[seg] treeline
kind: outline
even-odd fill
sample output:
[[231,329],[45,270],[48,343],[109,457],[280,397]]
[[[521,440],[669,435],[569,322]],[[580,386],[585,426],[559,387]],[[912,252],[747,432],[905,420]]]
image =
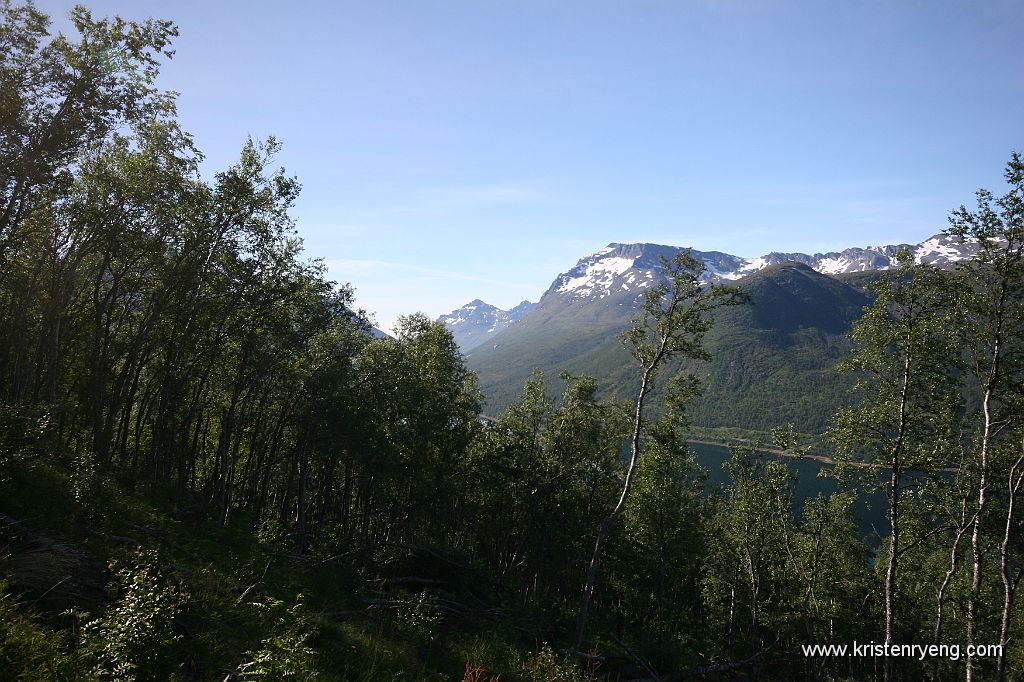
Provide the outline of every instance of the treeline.
[[[304,260],[289,211],[300,185],[273,164],[276,142],[246,142],[236,164],[207,181],[198,171],[202,156],[175,121],[173,97],[154,86],[175,31],[171,23],[98,20],[79,7],[71,15],[81,38],[49,37],[46,17],[32,6],[0,3],[0,508],[4,543],[0,571],[24,602],[0,599],[0,677],[21,678],[210,679],[300,676],[373,679],[388,665],[369,653],[349,654],[350,629],[372,623],[373,641],[401,643],[393,658],[420,677],[482,679],[678,678],[714,674],[790,679],[1013,677],[1023,670],[1016,588],[1024,571],[1018,495],[1024,476],[1021,422],[1024,164],[1016,154],[1007,168],[1012,191],[1000,200],[982,192],[979,211],[955,213],[953,230],[981,243],[982,259],[951,279],[911,265],[879,282],[876,302],[857,326],[852,370],[861,383],[858,402],[833,422],[846,492],[798,503],[798,484],[784,462],[745,449],[734,452],[724,489],[710,492],[686,441],[685,402],[697,386],[684,380],[657,419],[630,405],[601,401],[593,378],[566,375],[562,395],[552,397],[538,374],[496,422],[479,421],[479,392],[449,332],[420,314],[402,318],[393,338],[374,338],[348,287],[327,281],[321,264]],[[1004,644],[1004,656],[962,659],[806,658],[800,645],[854,642]],[[90,539],[101,558],[120,558],[104,598],[85,599],[82,579],[53,585],[24,567],[60,551],[64,565],[87,566],[77,551],[43,537],[43,533]],[[858,535],[854,493],[859,485],[887,490],[890,526],[877,553]],[[607,534],[582,647],[570,647],[598,529]],[[184,547],[202,537],[245,537],[266,568],[235,567],[233,554]],[[31,529],[33,514],[67,494],[68,526]],[[706,316],[696,311],[691,336],[670,337],[688,357],[699,357]],[[140,495],[167,514],[163,530],[130,515]],[[60,494],[48,503],[24,493],[45,484]],[[637,437],[635,469],[624,460],[629,433]],[[145,548],[126,559],[122,544]],[[630,337],[644,349],[643,326]],[[45,599],[67,598],[48,612]]]

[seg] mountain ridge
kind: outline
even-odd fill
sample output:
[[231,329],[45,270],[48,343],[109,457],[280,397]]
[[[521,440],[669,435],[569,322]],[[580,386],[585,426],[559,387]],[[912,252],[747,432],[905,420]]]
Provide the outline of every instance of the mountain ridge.
[[[672,363],[665,373],[693,372],[704,379],[704,392],[690,407],[692,423],[706,433],[715,430],[756,436],[779,424],[791,423],[801,432],[819,435],[852,386],[850,378],[835,371],[835,365],[851,351],[850,328],[872,299],[867,286],[880,270],[891,268],[902,244],[819,254],[770,254],[760,259],[744,259],[719,252],[690,251],[706,265],[706,281],[734,284],[749,293],[751,304],[719,310],[705,342],[711,362]],[[632,322],[645,292],[662,280],[661,257],[670,258],[683,249],[666,245],[613,243],[560,274],[527,315],[465,352],[467,366],[477,374],[490,414],[496,414],[518,397],[524,381],[535,368],[545,372],[557,391],[562,372],[595,376],[608,397],[627,398],[634,392],[636,378],[631,359],[618,340]],[[939,235],[911,247],[916,261],[947,268],[974,255],[973,245],[956,243],[955,239]]]
[[[704,392],[690,407],[692,424],[703,429],[737,429],[749,434],[768,431],[774,425],[792,423],[802,433],[821,433],[833,409],[851,387],[847,378],[834,372],[834,365],[851,350],[848,329],[871,299],[858,284],[822,274],[803,264],[790,261],[765,268],[735,283],[751,297],[751,304],[718,310],[705,343],[711,362],[673,362],[664,370],[667,377],[684,370],[702,377]],[[535,368],[545,372],[557,392],[561,372],[596,376],[606,397],[629,398],[635,390],[636,378],[632,360],[619,341],[622,332],[630,326],[635,309],[628,304],[634,294],[623,291],[615,296],[586,302],[553,299],[467,356],[467,366],[478,375],[489,414],[498,414],[517,397],[525,380]]]
[[[602,249],[581,259],[570,269],[558,275],[536,304],[525,301],[508,312],[477,299],[438,319],[450,329],[463,352],[470,352],[492,339],[502,331],[532,313],[558,301],[586,302],[607,300],[631,306],[660,278],[662,256],[668,260],[687,247],[647,243],[624,243],[612,242]],[[772,252],[756,258],[745,258],[718,251],[699,251],[690,249],[691,253],[705,264],[704,281],[716,283],[734,282],[769,267],[787,262],[796,262],[824,275],[835,275],[891,269],[898,251],[905,248],[912,251],[915,262],[946,267],[976,255],[976,246],[968,242],[961,243],[956,237],[938,234],[917,244],[897,244],[881,246],[852,247],[839,251],[812,254]],[[628,302],[622,300],[624,292],[631,294]]]

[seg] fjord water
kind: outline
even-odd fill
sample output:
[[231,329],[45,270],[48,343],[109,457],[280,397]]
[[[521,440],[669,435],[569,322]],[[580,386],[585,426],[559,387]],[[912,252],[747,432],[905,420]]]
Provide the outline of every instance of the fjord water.
[[[801,459],[785,457],[778,457],[785,462],[796,476],[794,503],[794,513],[800,518],[805,500],[821,495],[828,495],[838,491],[839,487],[834,477],[820,475],[824,469],[828,473],[832,466],[812,459]],[[889,531],[884,494],[880,490],[868,495],[862,494],[855,500],[853,512],[857,516],[861,537],[866,538],[872,546],[877,545],[879,537],[886,537]],[[728,477],[723,465],[732,457],[729,451],[725,446],[691,443],[690,447],[696,453],[698,462],[708,472],[707,491],[719,490],[728,483]],[[766,452],[765,457],[777,457]]]

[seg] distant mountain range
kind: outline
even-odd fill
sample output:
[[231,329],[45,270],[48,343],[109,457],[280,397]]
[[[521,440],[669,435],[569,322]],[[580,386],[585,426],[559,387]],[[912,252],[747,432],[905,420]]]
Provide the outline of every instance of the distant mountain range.
[[[758,258],[748,259],[716,251],[704,252],[694,250],[692,254],[706,264],[705,280],[720,283],[738,280],[770,266],[788,262],[801,263],[822,274],[831,275],[889,269],[901,248],[913,251],[916,262],[944,266],[973,257],[977,247],[970,243],[960,243],[956,238],[940,234],[916,245],[903,244],[849,248],[839,252],[809,254],[772,252]],[[539,305],[556,298],[578,301],[600,300],[621,292],[639,291],[651,285],[660,274],[660,257],[670,258],[683,248],[643,243],[631,244],[612,243],[597,253],[583,258],[571,269],[559,275],[542,298]],[[453,334],[461,349],[466,353],[484,343],[531,311],[536,305],[526,300],[508,312],[477,299],[439,318]]]
[[506,311],[476,299],[446,315],[442,315],[439,319],[452,333],[459,347],[464,351],[474,348],[513,323],[517,322],[531,310],[535,304],[524,300],[518,306]]
[[[706,266],[706,280],[734,283],[749,293],[752,304],[721,311],[706,344],[713,361],[689,367],[704,378],[705,393],[691,407],[691,418],[698,427],[762,432],[791,422],[803,432],[820,433],[849,388],[849,380],[833,371],[837,361],[850,352],[848,331],[870,300],[866,283],[894,264],[895,255],[902,247],[911,250],[917,262],[946,267],[973,257],[977,248],[940,234],[919,244],[856,248],[826,254],[773,253],[751,260],[723,253],[692,251]],[[645,290],[662,278],[660,257],[671,259],[682,247],[648,244],[611,244],[559,275],[535,305],[525,302],[507,312],[477,300],[442,318],[467,356],[467,366],[477,373],[487,400],[487,412],[495,415],[516,398],[533,369],[541,369],[554,381],[562,371],[594,375],[611,395],[631,396],[636,372],[617,338],[630,324]]]

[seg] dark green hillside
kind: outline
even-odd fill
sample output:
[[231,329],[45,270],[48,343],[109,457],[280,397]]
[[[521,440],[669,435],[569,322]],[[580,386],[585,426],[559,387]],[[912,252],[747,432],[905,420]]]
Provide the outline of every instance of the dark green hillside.
[[[847,334],[869,299],[863,287],[818,273],[803,264],[791,262],[769,267],[737,283],[750,295],[751,305],[721,310],[706,342],[713,361],[693,368],[704,380],[704,394],[690,406],[695,427],[766,431],[779,424],[792,423],[803,433],[820,433],[847,391],[848,381],[834,372],[835,364],[850,350]],[[615,394],[625,398],[632,390],[633,373],[627,355],[619,345],[618,336],[628,325],[632,309],[630,301],[616,300],[609,304],[594,303],[567,309],[548,305],[496,337],[491,347],[478,349],[468,358],[468,366],[477,372],[491,412],[498,413],[514,397],[531,370],[537,367],[553,377],[563,370],[594,375]],[[872,274],[858,274],[854,281],[859,285]],[[677,364],[670,372],[682,370]]]
[[567,301],[550,290],[542,298],[535,309],[517,323],[500,332],[488,343],[473,349],[467,356],[467,366],[478,373],[489,411],[498,413],[519,396],[526,379],[535,367],[555,377],[563,370],[591,374],[600,378],[610,374],[617,365],[621,366],[627,356],[618,348],[617,335],[629,325],[639,298],[637,292],[621,292],[596,301]]
[[795,340],[794,334],[803,329],[816,328],[827,334],[846,334],[853,318],[859,317],[868,301],[864,295],[852,287],[836,279],[816,272],[806,265],[790,262],[769,267],[745,279],[742,286],[751,297],[753,304],[748,311],[727,311],[731,321],[759,329],[771,330]]
[[727,427],[766,432],[779,424],[793,423],[800,432],[821,434],[834,410],[846,400],[850,380],[836,373],[835,364],[850,352],[851,344],[847,336],[851,326],[869,300],[866,294],[836,279],[815,272],[802,264],[788,263],[765,269],[740,283],[751,298],[751,306],[723,311],[706,342],[713,359],[703,371],[704,393],[692,405],[691,416],[696,426],[715,428]]

